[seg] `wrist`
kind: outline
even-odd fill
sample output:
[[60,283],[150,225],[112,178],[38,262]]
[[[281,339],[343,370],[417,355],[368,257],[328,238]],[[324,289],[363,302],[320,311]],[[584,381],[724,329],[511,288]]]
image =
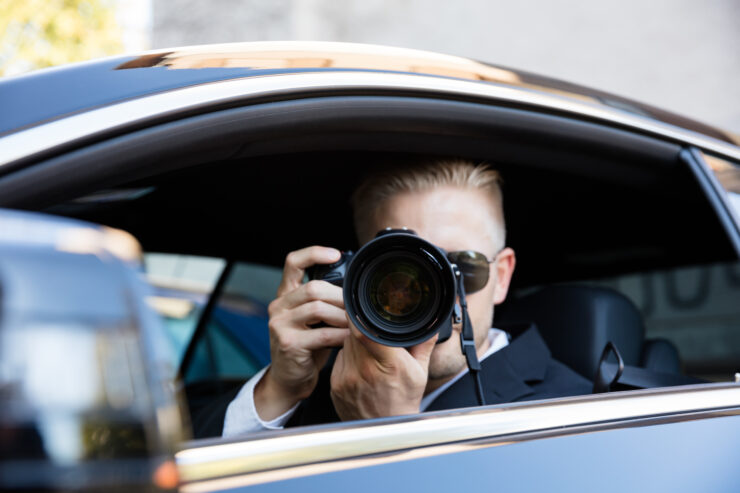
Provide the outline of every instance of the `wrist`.
[[254,390],[254,398],[255,408],[260,419],[264,421],[270,421],[282,415],[288,411],[304,398],[300,395],[291,391],[274,379],[269,368]]

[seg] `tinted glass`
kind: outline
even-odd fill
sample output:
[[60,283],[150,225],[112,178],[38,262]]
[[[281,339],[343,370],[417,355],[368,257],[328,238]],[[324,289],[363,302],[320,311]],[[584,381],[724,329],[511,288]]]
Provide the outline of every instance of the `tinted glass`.
[[729,204],[733,209],[738,219],[740,219],[740,164],[705,154],[703,157],[716,176],[720,184],[726,192]]
[[[247,379],[269,363],[269,338],[267,330],[267,306],[274,297],[282,274],[282,269],[254,264],[238,263],[232,269],[221,293],[203,331],[194,342],[193,355],[184,373],[186,383],[226,378]],[[145,255],[145,265],[148,279],[155,289],[155,295],[150,301],[164,320],[167,335],[177,349],[175,368],[180,365],[207,303],[226,265],[223,259],[171,254],[150,253]]]
[[623,293],[635,303],[644,318],[647,339],[665,339],[671,342],[678,351],[684,373],[718,381],[729,381],[740,368],[740,289],[740,263],[726,263],[712,265],[688,267],[622,276],[590,283],[612,288]]
[[186,383],[226,379],[246,380],[269,363],[269,345],[267,305],[275,296],[283,271],[278,268],[254,264],[240,263],[235,265],[228,278],[202,333],[198,335],[195,342],[193,357],[184,373]]
[[174,368],[178,367],[194,331],[203,309],[226,263],[223,259],[185,255],[154,253],[144,254],[146,277],[154,289],[154,295],[149,301],[165,322],[166,334],[175,349],[175,360],[171,362]]

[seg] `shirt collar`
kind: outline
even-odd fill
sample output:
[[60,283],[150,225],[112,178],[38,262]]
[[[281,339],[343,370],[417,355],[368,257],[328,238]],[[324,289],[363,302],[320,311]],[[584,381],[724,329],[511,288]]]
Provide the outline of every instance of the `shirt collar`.
[[[509,334],[502,330],[495,328],[490,328],[488,334],[489,347],[480,359],[482,361],[499,350],[505,347],[509,344]],[[440,394],[446,390],[469,371],[467,366],[454,377],[433,391],[423,397],[420,406],[420,411],[424,411]]]

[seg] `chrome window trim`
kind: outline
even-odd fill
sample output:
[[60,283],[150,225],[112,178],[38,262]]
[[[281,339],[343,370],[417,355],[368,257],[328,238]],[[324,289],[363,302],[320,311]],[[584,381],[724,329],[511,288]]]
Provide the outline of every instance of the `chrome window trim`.
[[740,385],[722,383],[612,393],[426,414],[420,416],[307,428],[250,437],[239,441],[221,441],[209,440],[190,442],[175,455],[182,481],[186,483],[214,480],[230,476],[242,476],[239,481],[250,483],[274,480],[276,476],[269,472],[280,469],[279,478],[287,478],[285,468],[293,468],[298,476],[345,468],[356,459],[372,459],[383,453],[382,460],[403,460],[420,455],[436,455],[467,449],[472,441],[489,446],[513,443],[527,439],[566,435],[583,431],[585,427],[602,430],[644,425],[646,420],[681,421],[707,416],[740,414]]
[[319,72],[312,73],[286,74],[228,80],[187,87],[127,101],[73,115],[0,137],[0,168],[13,162],[63,145],[99,134],[182,112],[206,108],[211,105],[265,97],[286,96],[305,96],[318,91],[367,90],[398,90],[446,96],[466,96],[526,105],[568,113],[626,127],[695,146],[740,161],[740,148],[702,134],[616,109],[592,104],[565,97],[494,84],[423,75],[374,72]]

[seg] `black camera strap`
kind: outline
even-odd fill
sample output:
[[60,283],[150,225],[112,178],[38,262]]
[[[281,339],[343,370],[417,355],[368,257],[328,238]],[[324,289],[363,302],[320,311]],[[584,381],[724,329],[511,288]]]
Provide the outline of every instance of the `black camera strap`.
[[469,371],[474,381],[476,394],[480,406],[486,405],[480,375],[481,366],[477,354],[474,338],[474,334],[467,307],[463,278],[463,274],[457,266],[453,264],[453,268],[457,283],[459,299],[459,304],[455,306],[455,323],[462,323],[462,328],[460,336],[462,353],[465,357]]

